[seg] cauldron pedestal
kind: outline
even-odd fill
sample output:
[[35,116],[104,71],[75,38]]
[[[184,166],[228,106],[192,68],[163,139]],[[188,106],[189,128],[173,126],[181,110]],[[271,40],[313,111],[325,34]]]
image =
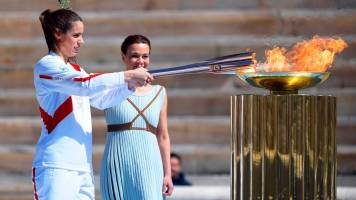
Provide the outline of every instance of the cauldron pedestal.
[[322,200],[331,199],[336,199],[336,146],[335,137],[336,115],[336,98],[331,96],[320,96],[290,94],[286,95],[240,95],[231,97],[231,200],[256,200],[260,199],[271,200],[291,200],[318,199]]

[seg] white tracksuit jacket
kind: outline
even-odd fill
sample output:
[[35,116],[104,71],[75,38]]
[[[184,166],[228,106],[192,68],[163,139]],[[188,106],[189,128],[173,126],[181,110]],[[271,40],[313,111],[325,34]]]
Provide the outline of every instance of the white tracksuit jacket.
[[100,109],[104,109],[117,104],[126,99],[128,95],[132,94],[124,80],[124,72],[97,74],[88,74],[84,71],[78,65],[66,63],[54,52],[51,52],[36,63],[34,70],[34,83],[36,91],[36,97],[39,104],[41,117],[43,122],[40,136],[33,161],[33,167],[50,167],[89,172],[92,170],[92,127],[90,105]]

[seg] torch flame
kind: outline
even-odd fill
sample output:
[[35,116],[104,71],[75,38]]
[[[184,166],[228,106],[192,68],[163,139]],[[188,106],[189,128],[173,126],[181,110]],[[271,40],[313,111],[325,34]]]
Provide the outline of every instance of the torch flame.
[[275,72],[298,71],[302,71],[323,72],[330,68],[333,62],[336,53],[340,53],[343,49],[347,47],[346,42],[340,38],[335,39],[331,38],[323,38],[318,36],[314,36],[311,40],[307,41],[300,42],[293,46],[292,50],[288,52],[285,48],[275,47],[273,49],[265,51],[266,58],[266,62],[257,66],[259,70],[262,70],[268,72]]

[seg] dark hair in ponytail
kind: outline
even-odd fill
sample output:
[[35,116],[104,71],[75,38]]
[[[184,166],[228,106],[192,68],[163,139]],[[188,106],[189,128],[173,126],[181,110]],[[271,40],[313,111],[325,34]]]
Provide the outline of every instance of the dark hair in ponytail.
[[72,23],[78,21],[83,21],[81,17],[78,14],[71,10],[67,9],[60,9],[53,11],[52,11],[48,9],[44,11],[43,11],[39,17],[45,37],[48,49],[48,51],[55,50],[56,50],[56,47],[55,32],[67,33],[72,27]]
[[149,45],[148,46],[150,51],[151,49],[151,45],[150,40],[146,37],[142,35],[130,35],[126,37],[121,46],[121,50],[122,54],[126,55],[128,48],[133,44],[141,43]]

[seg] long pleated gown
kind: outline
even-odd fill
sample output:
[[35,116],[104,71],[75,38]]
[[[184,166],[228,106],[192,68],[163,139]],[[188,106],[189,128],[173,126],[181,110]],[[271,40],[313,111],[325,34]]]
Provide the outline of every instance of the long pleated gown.
[[159,120],[160,111],[164,102],[164,98],[166,94],[165,89],[161,86],[155,85],[150,92],[143,95],[134,94],[129,96],[127,100],[116,106],[105,110],[106,121],[108,125],[119,124],[119,125],[131,123],[133,128],[126,130],[121,130],[107,133],[107,139],[103,156],[100,174],[100,189],[102,200],[158,200],[165,199],[162,193],[163,177],[163,167],[157,139],[155,134],[147,129],[148,126],[157,127]]

